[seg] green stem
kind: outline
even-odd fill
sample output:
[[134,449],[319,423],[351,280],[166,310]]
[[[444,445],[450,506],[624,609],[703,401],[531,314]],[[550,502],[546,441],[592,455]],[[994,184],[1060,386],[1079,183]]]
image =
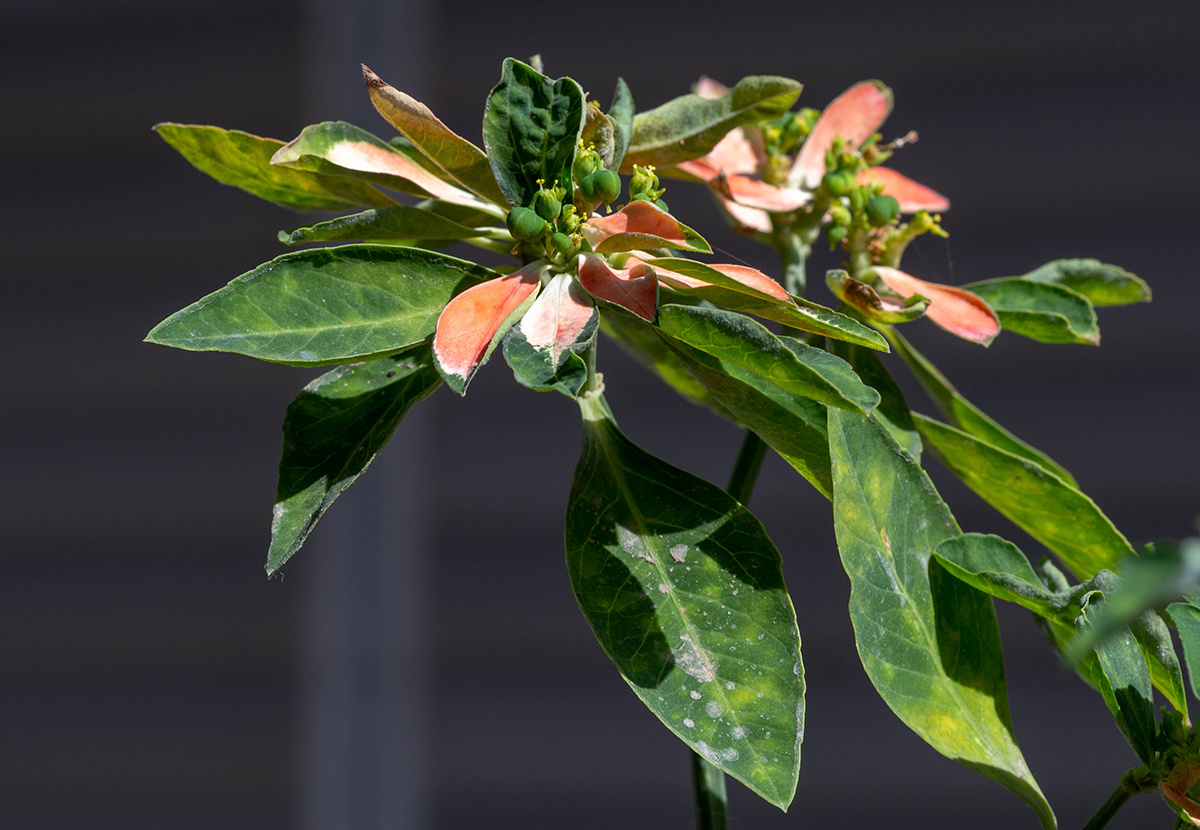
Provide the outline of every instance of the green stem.
[[692,752],[692,773],[695,795],[697,830],[724,830],[727,826],[727,796],[725,774],[699,755]]
[[1099,830],[1107,825],[1108,823],[1131,796],[1133,794],[1120,785],[1114,791],[1095,813],[1084,826],[1083,830]]
[[752,492],[766,452],[767,444],[754,432],[747,430],[726,490],[731,495],[744,505],[748,500]]

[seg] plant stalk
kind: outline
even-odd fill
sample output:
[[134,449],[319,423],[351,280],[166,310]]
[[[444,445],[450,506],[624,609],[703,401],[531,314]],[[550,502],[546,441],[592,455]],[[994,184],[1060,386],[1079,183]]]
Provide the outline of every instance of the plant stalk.
[[1114,791],[1088,821],[1084,826],[1083,830],[1099,830],[1105,827],[1125,803],[1133,795],[1121,784]]
[[692,752],[692,773],[695,795],[697,830],[727,830],[727,793],[724,773],[695,752]]

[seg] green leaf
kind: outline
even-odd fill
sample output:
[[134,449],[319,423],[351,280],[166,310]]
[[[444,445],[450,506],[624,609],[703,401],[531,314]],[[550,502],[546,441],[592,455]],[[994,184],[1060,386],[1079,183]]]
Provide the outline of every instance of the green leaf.
[[1200,699],[1200,608],[1188,602],[1177,602],[1169,604],[1167,611],[1178,632],[1188,672],[1188,678],[1193,695]]
[[883,351],[888,351],[886,342],[880,334],[852,318],[799,297],[793,297],[787,302],[739,281],[701,262],[675,257],[658,257],[645,260],[650,266],[672,271],[709,284],[695,287],[671,286],[674,290],[685,296],[704,300],[731,310],[750,314],[787,325],[792,328],[826,336]]
[[553,81],[522,62],[507,57],[504,61],[501,80],[488,97],[483,128],[485,145],[495,178],[508,202],[515,206],[528,206],[541,186],[539,180],[549,187],[557,185],[571,190],[571,166],[584,123],[584,95],[578,84],[568,77]]
[[829,412],[829,432],[834,488],[835,530],[840,554],[852,585],[850,611],[861,661],[880,695],[903,722],[942,754],[977,770],[1009,788],[1033,808],[1045,828],[1057,827],[1053,813],[1028,769],[1013,736],[1005,686],[999,634],[991,599],[950,576],[929,558],[935,546],[959,534],[957,524],[920,467],[896,446],[887,430],[870,418],[833,408]]
[[601,395],[580,398],[583,415],[583,448],[570,493],[566,524],[566,554],[569,577],[581,609],[600,643],[632,689],[666,726],[706,760],[738,779],[769,802],[785,810],[793,798],[798,778],[804,714],[804,683],[796,616],[783,581],[779,554],[754,516],[724,491],[639,449],[619,432]]
[[666,167],[704,156],[731,130],[742,125],[772,120],[784,114],[799,96],[803,85],[791,79],[774,76],[750,76],[743,79],[723,97],[714,99],[706,99],[694,94],[684,95],[634,117],[632,136],[622,167],[631,170],[633,164]]
[[1094,642],[1134,623],[1146,613],[1183,598],[1200,584],[1200,540],[1190,539],[1179,545],[1154,546],[1153,550],[1143,555],[1122,560],[1118,569],[1122,585],[1116,590],[1106,591],[1104,604],[1091,621],[1088,637],[1080,637],[1073,647],[1079,652],[1092,647]]
[[945,540],[936,547],[932,555],[947,572],[982,592],[1006,601],[1017,603],[1043,617],[1058,619],[1071,605],[1071,592],[1055,592],[1047,589],[1024,555],[1014,544],[996,535],[968,533]]
[[239,131],[222,129],[214,126],[159,123],[154,128],[160,136],[196,167],[221,183],[238,187],[260,198],[295,210],[340,210],[357,207],[380,207],[396,204],[393,200],[366,183],[347,178],[291,169],[271,164],[272,157],[285,143]]
[[600,321],[600,330],[638,362],[686,399],[696,404],[706,406],[723,417],[732,420],[732,416],[685,367],[678,356],[662,341],[653,325],[613,304],[605,304]]
[[488,157],[475,145],[453,132],[423,104],[405,93],[390,86],[364,65],[363,72],[371,100],[377,111],[422,153],[442,170],[455,182],[485,200],[501,205],[506,204],[492,172]]
[[660,306],[658,324],[664,333],[725,362],[763,376],[784,390],[828,404],[866,414],[879,403],[879,394],[861,382],[846,362],[822,349],[814,348],[792,338],[776,336],[760,324],[742,315],[724,310],[671,304]]
[[939,409],[953,425],[991,445],[1031,461],[1055,474],[1072,486],[1078,486],[1072,475],[1048,456],[1019,439],[964,398],[933,364],[913,348],[903,336],[893,329],[885,329],[884,332],[892,346],[909,367]]
[[627,151],[633,131],[633,123],[635,111],[635,106],[631,91],[623,78],[618,78],[611,105],[608,114],[613,124],[614,130],[614,147],[613,158],[610,165],[611,169],[620,169]]
[[873,412],[876,420],[890,432],[894,440],[919,462],[923,448],[920,436],[913,422],[911,412],[901,391],[874,351],[838,340],[831,340],[829,344],[832,353],[846,361],[861,380],[879,394],[880,402]]
[[[1112,636],[1101,640],[1095,647],[1100,672],[1095,680],[1120,729],[1143,762],[1150,763],[1155,754],[1154,748],[1156,729],[1153,712],[1152,690],[1148,665],[1139,644],[1130,630],[1126,628]],[[1093,600],[1084,607],[1084,624],[1080,627],[1086,630],[1095,618],[1097,601]]]
[[[541,293],[537,303],[550,304],[557,308],[550,314],[540,313],[536,305],[530,308],[521,321],[508,332],[503,341],[503,354],[517,381],[526,387],[539,391],[558,391],[574,399],[588,379],[587,363],[581,353],[595,343],[600,315],[588,296],[570,274],[562,273],[552,278]],[[542,345],[531,344],[528,334],[532,319],[541,323],[542,337],[551,341]],[[590,313],[583,322],[583,307],[590,308]]]
[[663,339],[692,374],[736,421],[752,430],[827,498],[832,498],[825,406],[808,397],[786,391],[766,377],[722,360],[662,334]]
[[[1073,587],[1055,591],[1048,590],[1016,546],[996,536],[977,534],[965,534],[943,542],[937,547],[933,556],[950,573],[978,590],[1004,600],[1020,604],[1046,620],[1050,626],[1053,645],[1071,665],[1086,662],[1078,671],[1090,682],[1094,681],[1090,655],[1097,639],[1093,634],[1074,636],[1074,620],[1081,613],[1080,600],[1097,589],[1110,596],[1120,592],[1121,579],[1107,570],[1101,571],[1092,579]],[[1158,615],[1150,610],[1139,617],[1127,619],[1101,633],[1110,633],[1131,623],[1133,632],[1149,662],[1152,682],[1178,711],[1187,713],[1180,666],[1166,626]]]
[[444,173],[430,171],[426,165],[434,166],[411,157],[416,148],[399,148],[352,124],[338,121],[307,126],[298,137],[279,149],[272,158],[273,165],[320,173],[362,179],[416,196],[445,198],[469,204],[483,204],[472,194],[446,181]]
[[266,570],[271,576],[298,551],[324,512],[372,463],[411,406],[429,396],[441,383],[427,344],[393,356],[334,369],[311,382],[288,407],[283,426],[284,441],[272,527],[272,535]]
[[1099,345],[1100,336],[1096,316],[1091,304],[1085,297],[1061,285],[1020,278],[1005,278],[968,284],[962,287],[985,300],[997,314],[1003,329],[1046,343],[1079,343]]
[[1062,285],[1083,295],[1096,307],[1121,305],[1151,301],[1151,291],[1145,281],[1117,266],[1104,264],[1094,259],[1064,259],[1050,262],[1024,275],[1023,279]]
[[400,205],[393,207],[369,210],[289,231],[279,231],[279,240],[285,244],[294,245],[315,242],[358,240],[378,241],[383,240],[413,241],[467,239],[483,235],[479,230],[465,226],[427,210]]
[[1135,554],[1128,541],[1089,498],[1058,476],[1033,462],[984,442],[962,431],[914,413],[914,419],[927,447],[969,487],[1004,515],[1054,552],[1077,577],[1088,578],[1102,568],[1114,570],[1121,557]]
[[227,351],[291,365],[317,365],[349,362],[380,356],[420,342],[433,333],[440,312],[453,295],[475,283],[499,276],[490,270],[466,261],[421,249],[382,245],[353,245],[288,253],[239,277],[221,289],[169,317],[151,331],[146,341],[196,351]]

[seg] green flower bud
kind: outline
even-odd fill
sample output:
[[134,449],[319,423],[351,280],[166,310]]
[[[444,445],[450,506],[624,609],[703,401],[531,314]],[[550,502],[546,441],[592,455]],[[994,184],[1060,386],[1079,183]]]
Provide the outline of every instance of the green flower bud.
[[596,199],[602,202],[611,202],[618,198],[621,192],[621,181],[619,176],[615,171],[607,169],[601,169],[591,174],[593,192]]
[[842,197],[848,195],[852,188],[856,187],[856,180],[854,175],[848,171],[833,171],[826,174],[823,179],[823,184],[830,193],[836,197]]
[[849,198],[852,211],[858,213],[863,210],[868,197],[864,187],[855,187],[847,194]]
[[826,233],[830,246],[831,251],[847,236],[848,231],[847,227],[836,225],[828,228]]
[[513,207],[506,218],[506,226],[513,237],[517,242],[526,241],[541,236],[545,231],[546,223],[533,209],[522,207]]
[[552,235],[550,241],[551,248],[560,253],[565,253],[569,251],[572,245],[571,239],[566,233],[558,232]]
[[873,198],[865,204],[865,210],[868,220],[873,227],[881,227],[890,223],[897,219],[900,213],[898,201],[893,196],[881,195]]
[[545,190],[540,190],[534,195],[532,206],[537,215],[543,219],[549,221],[553,221],[558,218],[562,209],[562,202],[553,192]]
[[558,224],[560,230],[568,234],[576,232],[580,226],[581,222],[578,216],[576,207],[572,204],[564,205]]
[[577,155],[572,168],[573,176],[576,182],[582,182],[583,179],[600,169],[600,159],[598,154],[593,151],[581,150]]
[[839,203],[835,203],[829,210],[831,224],[835,225],[848,226],[853,222],[851,212]]
[[652,166],[645,166],[635,165],[629,188],[631,193],[647,194],[658,190],[659,181]]
[[661,199],[657,199],[654,203],[658,208],[664,212],[669,213],[669,209],[667,203]]

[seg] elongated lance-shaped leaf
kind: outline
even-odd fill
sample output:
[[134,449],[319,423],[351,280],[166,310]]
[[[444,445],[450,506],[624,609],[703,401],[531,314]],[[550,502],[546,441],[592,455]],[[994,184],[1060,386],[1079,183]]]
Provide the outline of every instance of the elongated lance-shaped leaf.
[[916,377],[940,411],[956,427],[996,447],[1031,461],[1055,474],[1073,486],[1077,486],[1074,477],[1064,468],[1052,459],[1015,436],[964,398],[945,376],[893,328],[882,329],[889,342]]
[[860,658],[876,689],[901,720],[941,753],[998,781],[1030,804],[1045,828],[1056,828],[1055,816],[1027,767],[1013,736],[1005,685],[999,632],[991,599],[949,575],[929,558],[936,545],[959,534],[958,526],[922,469],[895,444],[886,430],[871,418],[839,409],[829,409],[829,434],[833,476],[835,530],[840,553],[852,586],[850,609]]
[[632,137],[621,168],[628,173],[634,164],[666,167],[704,156],[731,130],[740,125],[772,120],[784,114],[799,96],[803,85],[791,79],[774,76],[749,76],[741,80],[726,94],[717,98],[703,98],[694,94],[682,96],[634,117]]
[[766,377],[715,357],[668,336],[662,335],[663,340],[675,353],[688,370],[737,421],[756,433],[787,462],[828,498],[832,498],[825,406],[811,398],[786,391]]
[[880,402],[873,412],[876,419],[891,433],[894,440],[919,462],[923,447],[919,434],[912,420],[912,415],[902,392],[884,366],[882,362],[874,352],[860,346],[831,339],[829,345],[832,353],[846,361],[861,380],[879,394]]
[[528,206],[543,183],[547,187],[560,186],[571,193],[571,169],[584,121],[584,95],[578,84],[568,77],[553,81],[522,62],[507,57],[503,64],[501,80],[489,95],[485,111],[483,130],[485,146],[495,179],[508,202],[515,206]]
[[782,810],[791,802],[797,785],[804,720],[804,683],[795,613],[784,585],[780,555],[753,514],[724,491],[639,449],[619,432],[601,395],[593,393],[579,398],[583,416],[583,448],[570,493],[566,523],[566,554],[569,577],[579,605],[601,644],[632,689],[665,725],[700,755]]
[[1117,266],[1104,264],[1094,259],[1064,259],[1050,262],[1024,275],[1024,279],[1063,285],[1083,295],[1096,307],[1121,305],[1151,301],[1151,291],[1145,281]]
[[633,130],[633,121],[635,113],[635,105],[631,91],[623,78],[618,78],[611,105],[608,114],[613,123],[614,131],[614,147],[613,158],[610,164],[611,169],[620,169],[627,151]]
[[972,283],[962,287],[985,300],[996,313],[1003,329],[1046,343],[1077,343],[1099,345],[1100,334],[1094,309],[1086,297],[1062,285],[1019,278],[1005,278]]
[[352,362],[394,352],[419,342],[432,334],[443,307],[458,291],[499,275],[479,265],[422,249],[370,244],[308,250],[286,254],[253,270],[163,321],[148,334],[146,341],[196,351],[226,351],[291,365],[317,365]]
[[481,231],[460,224],[431,212],[414,207],[400,205],[394,207],[369,210],[289,231],[280,231],[278,237],[283,244],[294,245],[315,242],[363,240],[370,241],[397,240],[409,241],[468,239],[483,235]]
[[570,274],[562,273],[553,277],[516,326],[505,336],[503,348],[505,360],[513,370],[515,379],[524,386],[540,391],[556,390],[574,399],[588,378],[587,364],[581,353],[595,342],[600,316],[592,299],[574,280]]
[[732,416],[685,367],[678,356],[662,341],[655,327],[639,317],[613,304],[606,304],[600,319],[600,330],[645,368],[655,374],[666,384],[692,403],[708,407],[722,417],[733,420]]
[[458,184],[482,198],[503,206],[505,201],[493,175],[487,156],[476,146],[451,130],[423,104],[405,93],[389,85],[364,65],[362,69],[371,100],[377,111],[420,151]]
[[452,184],[389,143],[354,125],[344,122],[324,122],[305,128],[297,138],[280,148],[272,157],[272,164],[299,170],[356,178],[382,185],[416,196],[433,197],[466,204],[485,204],[471,193]]
[[880,81],[870,80],[857,83],[833,100],[819,116],[797,154],[787,182],[789,186],[815,190],[826,172],[825,159],[836,138],[842,138],[852,151],[867,141],[881,126],[891,112],[893,101],[892,91]]
[[1190,602],[1177,602],[1168,605],[1167,611],[1178,632],[1188,672],[1188,679],[1193,695],[1200,699],[1200,608]]
[[1130,543],[1100,510],[1091,499],[1061,478],[1040,465],[982,441],[962,431],[914,413],[914,419],[927,447],[969,487],[1000,512],[1058,555],[1067,568],[1079,578],[1089,578],[1101,569],[1114,570],[1121,557],[1135,555]]
[[813,348],[792,338],[776,336],[760,324],[740,314],[724,310],[672,304],[660,307],[658,325],[664,333],[723,361],[765,377],[784,390],[828,404],[866,414],[879,403],[879,394],[861,382],[846,362],[822,349]]
[[[797,296],[788,304],[735,290],[720,285],[700,284],[688,286],[671,281],[671,288],[683,297],[693,301],[706,301],[714,305],[780,323],[795,329],[825,336],[875,350],[888,351],[887,342],[875,331],[852,318]],[[663,275],[660,282],[668,283],[668,275]]]
[[331,176],[272,165],[271,158],[285,143],[281,141],[213,126],[160,123],[154,127],[159,135],[196,167],[221,183],[238,187],[262,199],[296,210],[341,210],[358,207],[379,207],[396,204],[393,200],[367,183],[339,176]]
[[[1144,655],[1136,639],[1127,627],[1112,636],[1103,639],[1096,644],[1098,675],[1095,679],[1098,687],[1119,728],[1144,763],[1150,763],[1156,753],[1154,748],[1156,729],[1153,713],[1152,691],[1149,669]],[[1102,604],[1097,594],[1093,594],[1093,599],[1085,605],[1081,628],[1086,629],[1097,613],[1096,605]]]
[[424,343],[400,354],[335,369],[312,381],[288,407],[283,426],[284,439],[276,500],[273,514],[271,543],[266,568],[269,575],[273,574],[298,551],[325,511],[372,463],[411,406],[429,396],[442,382],[433,366],[430,348]]

